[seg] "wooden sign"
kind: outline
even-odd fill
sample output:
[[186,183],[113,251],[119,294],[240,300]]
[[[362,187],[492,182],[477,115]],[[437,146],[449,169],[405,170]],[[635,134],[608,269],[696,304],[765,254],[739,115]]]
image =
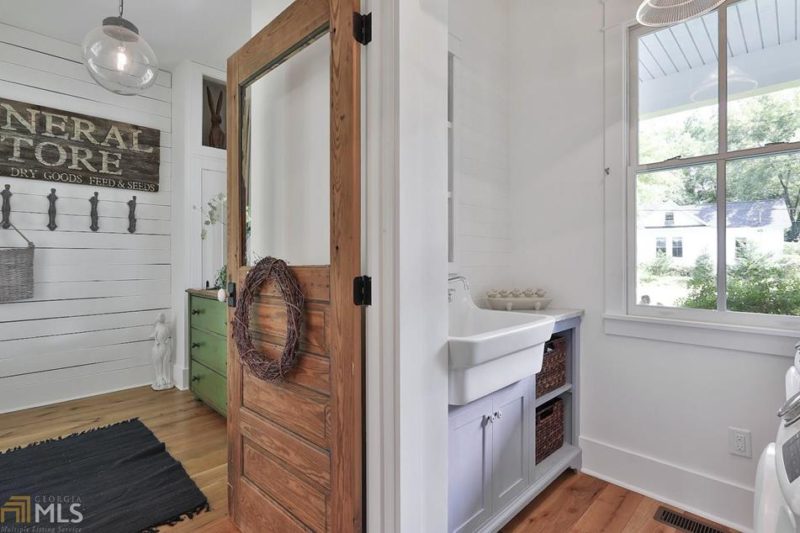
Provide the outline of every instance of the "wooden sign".
[[0,175],[9,177],[141,191],[157,192],[159,188],[160,134],[158,130],[49,108],[0,98]]

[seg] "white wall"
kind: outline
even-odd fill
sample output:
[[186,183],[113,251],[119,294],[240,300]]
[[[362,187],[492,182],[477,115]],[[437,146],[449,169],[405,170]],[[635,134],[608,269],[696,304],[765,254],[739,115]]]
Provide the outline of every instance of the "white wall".
[[510,280],[512,256],[511,223],[511,196],[509,163],[510,67],[509,0],[494,1],[489,8],[484,0],[453,0],[449,6],[450,52],[455,55],[454,72],[454,196],[455,211],[454,264],[450,268],[470,278],[473,297],[482,301],[488,289],[507,286]]
[[330,263],[330,38],[326,35],[301,50],[288,61],[280,65],[253,83],[249,88],[251,112],[250,141],[250,179],[249,202],[252,221],[247,254],[250,265],[267,256],[281,258],[291,265],[325,265]]
[[[759,354],[608,335],[604,333],[603,318],[607,302],[618,298],[618,294],[604,294],[604,261],[616,269],[624,233],[604,232],[604,220],[622,218],[622,204],[604,213],[604,196],[623,192],[624,172],[620,157],[604,158],[604,46],[618,46],[623,40],[618,22],[633,19],[637,0],[608,2],[605,22],[602,3],[512,0],[511,26],[512,48],[511,176],[513,197],[514,281],[519,285],[542,283],[553,293],[556,305],[586,308],[583,334],[581,416],[581,442],[584,452],[584,467],[588,472],[746,530],[752,526],[752,493],[758,452],[774,437],[776,426],[775,410],[783,401],[783,375],[791,360]],[[754,458],[748,459],[727,454],[728,425],[752,430]],[[621,72],[617,64],[608,85],[615,88],[608,101],[620,100]],[[621,135],[621,115],[607,119],[610,135]],[[607,40],[601,30],[612,25]],[[603,167],[610,166],[610,175],[605,179]],[[619,277],[617,269],[605,273]]]
[[[204,77],[221,81],[226,79],[225,72],[190,61],[183,61],[173,71],[173,164],[172,197],[173,220],[172,229],[172,304],[176,318],[174,334],[175,356],[174,373],[178,387],[189,388],[189,352],[187,344],[189,323],[187,288],[204,288],[207,280],[212,286],[216,272],[227,260],[224,235],[225,219],[215,226],[203,226],[204,214],[209,199],[220,193],[226,194],[227,176],[226,151],[202,145],[202,109],[207,105],[202,86]],[[209,234],[206,240],[201,240],[201,231],[205,228]]]
[[[89,198],[96,190],[90,187],[0,177],[0,184],[10,184],[13,194],[11,220],[37,245],[35,261],[35,288],[33,300],[0,305],[0,412],[8,411],[145,384],[153,380],[149,359],[152,342],[148,340],[158,312],[170,313],[171,261],[171,74],[162,71],[156,85],[140,97],[125,97],[112,94],[91,81],[81,61],[79,47],[0,23],[0,96],[7,98],[149,127],[161,130],[160,192],[152,193],[137,192],[137,233],[127,233],[129,191],[99,188],[100,231],[89,231]],[[49,188],[57,188],[57,231],[46,229]],[[0,231],[0,247],[20,246],[20,238],[11,231]]]

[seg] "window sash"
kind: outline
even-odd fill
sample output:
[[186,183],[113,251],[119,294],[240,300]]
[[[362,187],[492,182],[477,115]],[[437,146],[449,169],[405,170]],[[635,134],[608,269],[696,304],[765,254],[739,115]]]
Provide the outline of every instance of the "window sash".
[[[718,19],[717,50],[718,54],[718,145],[715,153],[643,164],[639,164],[639,105],[638,62],[639,39],[643,36],[663,29],[633,25],[628,30],[627,111],[627,154],[626,219],[627,243],[626,281],[628,313],[649,316],[654,316],[710,322],[733,323],[763,327],[778,327],[795,328],[800,326],[800,317],[731,311],[727,310],[727,163],[735,160],[794,152],[800,152],[800,142],[788,142],[738,150],[728,150],[728,57],[727,46],[728,24],[728,7],[742,0],[727,0],[714,11]],[[636,288],[638,272],[637,257],[636,198],[637,174],[661,170],[669,170],[714,163],[717,169],[717,250],[717,310],[710,310],[674,307],[656,307],[641,305],[636,301]]]

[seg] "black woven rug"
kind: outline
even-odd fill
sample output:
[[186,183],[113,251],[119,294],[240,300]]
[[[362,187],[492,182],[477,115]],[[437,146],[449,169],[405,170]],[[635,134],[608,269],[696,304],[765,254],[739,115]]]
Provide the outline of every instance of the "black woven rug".
[[165,447],[143,423],[136,419],[105,427],[8,451],[0,455],[0,533],[129,533],[157,531],[159,526],[175,523],[210,508],[207,499],[181,465],[167,452]]

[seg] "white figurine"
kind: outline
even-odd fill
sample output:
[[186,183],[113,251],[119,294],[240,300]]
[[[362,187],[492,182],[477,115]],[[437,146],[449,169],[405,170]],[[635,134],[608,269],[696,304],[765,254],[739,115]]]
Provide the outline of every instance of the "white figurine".
[[154,344],[152,351],[152,360],[155,371],[155,380],[152,386],[152,390],[164,390],[173,388],[173,384],[171,372],[172,360],[171,356],[172,344],[172,337],[170,329],[166,322],[166,318],[164,313],[159,313],[153,332]]

